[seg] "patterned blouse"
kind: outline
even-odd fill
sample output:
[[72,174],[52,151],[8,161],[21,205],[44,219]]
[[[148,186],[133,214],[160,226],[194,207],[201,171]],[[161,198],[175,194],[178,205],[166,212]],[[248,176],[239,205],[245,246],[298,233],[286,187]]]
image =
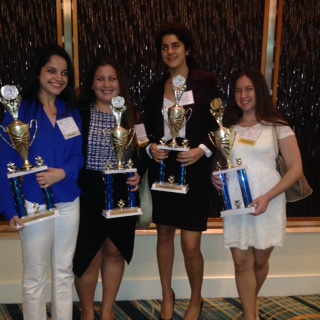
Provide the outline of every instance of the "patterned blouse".
[[92,107],[90,112],[91,112],[89,133],[88,138],[88,146],[86,164],[86,168],[90,170],[105,170],[105,168],[107,161],[111,162],[114,167],[117,163],[117,159],[114,151],[110,134],[110,131],[116,127],[116,123],[114,115],[112,114],[102,112],[93,107]]

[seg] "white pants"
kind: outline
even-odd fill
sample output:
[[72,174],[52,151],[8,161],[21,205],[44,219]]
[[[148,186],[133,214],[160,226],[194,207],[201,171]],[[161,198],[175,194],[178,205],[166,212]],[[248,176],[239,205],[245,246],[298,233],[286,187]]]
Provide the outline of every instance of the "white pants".
[[20,232],[21,238],[24,270],[23,281],[23,290],[22,295],[24,320],[47,320],[46,307],[46,280],[48,265],[51,257],[52,282],[51,303],[51,316],[53,320],[72,320],[73,300],[73,287],[74,277],[72,267],[72,262],[76,245],[79,222],[79,199],[77,198],[74,202],[62,203],[56,205],[60,212],[61,216],[33,224],[26,227]]

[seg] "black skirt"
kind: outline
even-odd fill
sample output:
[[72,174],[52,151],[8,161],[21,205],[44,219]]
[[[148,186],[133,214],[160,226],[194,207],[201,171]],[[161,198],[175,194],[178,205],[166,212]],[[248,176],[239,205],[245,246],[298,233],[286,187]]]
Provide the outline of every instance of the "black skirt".
[[[102,172],[90,170],[84,170],[80,172],[79,181],[79,185],[82,191],[80,198],[80,223],[78,236],[76,250],[73,262],[73,269],[75,274],[79,277],[84,273],[99,250],[106,239],[109,238],[115,245],[128,263],[131,261],[133,253],[136,221],[136,216],[123,217],[108,219],[102,216],[102,210],[105,209],[105,185]],[[126,184],[127,174],[114,174],[113,179],[114,201],[115,205],[119,199],[127,199],[128,195],[128,188]]]
[[[192,231],[205,231],[207,228],[207,220],[212,208],[213,188],[211,182],[210,158],[204,156],[196,163],[187,167],[186,174],[186,182],[189,186],[189,191],[185,194],[151,190],[153,205],[153,221],[155,224],[173,226],[180,229]],[[176,183],[180,174],[181,164],[176,161],[176,152],[170,152],[169,158],[165,160],[165,182],[171,174],[176,177]],[[151,186],[154,181],[159,181],[159,163],[152,161],[149,167],[149,185]]]

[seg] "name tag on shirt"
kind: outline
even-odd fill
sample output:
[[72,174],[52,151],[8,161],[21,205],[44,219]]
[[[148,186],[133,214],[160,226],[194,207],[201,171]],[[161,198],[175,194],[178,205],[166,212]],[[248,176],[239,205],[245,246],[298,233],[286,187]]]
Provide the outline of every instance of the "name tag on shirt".
[[76,136],[78,136],[80,135],[80,131],[77,125],[72,117],[68,117],[63,119],[57,120],[57,123],[65,139],[67,140]]
[[179,105],[185,106],[184,105],[194,104],[194,99],[192,90],[188,90],[190,91],[187,91],[183,93],[181,98],[179,102]]
[[137,124],[139,125],[134,125],[135,130],[138,143],[139,147],[142,147],[148,145],[149,141],[149,138],[148,140],[144,124]]
[[262,128],[245,128],[240,137],[238,141],[241,143],[247,144],[253,146],[254,146],[260,135],[262,131]]

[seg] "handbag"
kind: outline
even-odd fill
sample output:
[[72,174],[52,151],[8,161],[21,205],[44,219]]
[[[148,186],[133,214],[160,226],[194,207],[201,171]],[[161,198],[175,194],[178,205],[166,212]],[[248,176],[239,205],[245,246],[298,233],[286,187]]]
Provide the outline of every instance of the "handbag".
[[[312,194],[313,190],[310,186],[306,178],[303,174],[290,188],[285,191],[286,198],[288,202],[295,202],[304,198]],[[277,135],[276,126],[273,126],[273,135],[274,147],[277,155],[276,158],[276,167],[282,177],[284,176],[287,171],[287,167],[283,157],[280,152],[278,143],[278,139]]]
[[136,229],[148,229],[152,220],[152,199],[150,190],[148,182],[148,168],[143,176],[141,184],[139,190],[140,203],[140,207],[143,215],[139,215],[137,219]]

